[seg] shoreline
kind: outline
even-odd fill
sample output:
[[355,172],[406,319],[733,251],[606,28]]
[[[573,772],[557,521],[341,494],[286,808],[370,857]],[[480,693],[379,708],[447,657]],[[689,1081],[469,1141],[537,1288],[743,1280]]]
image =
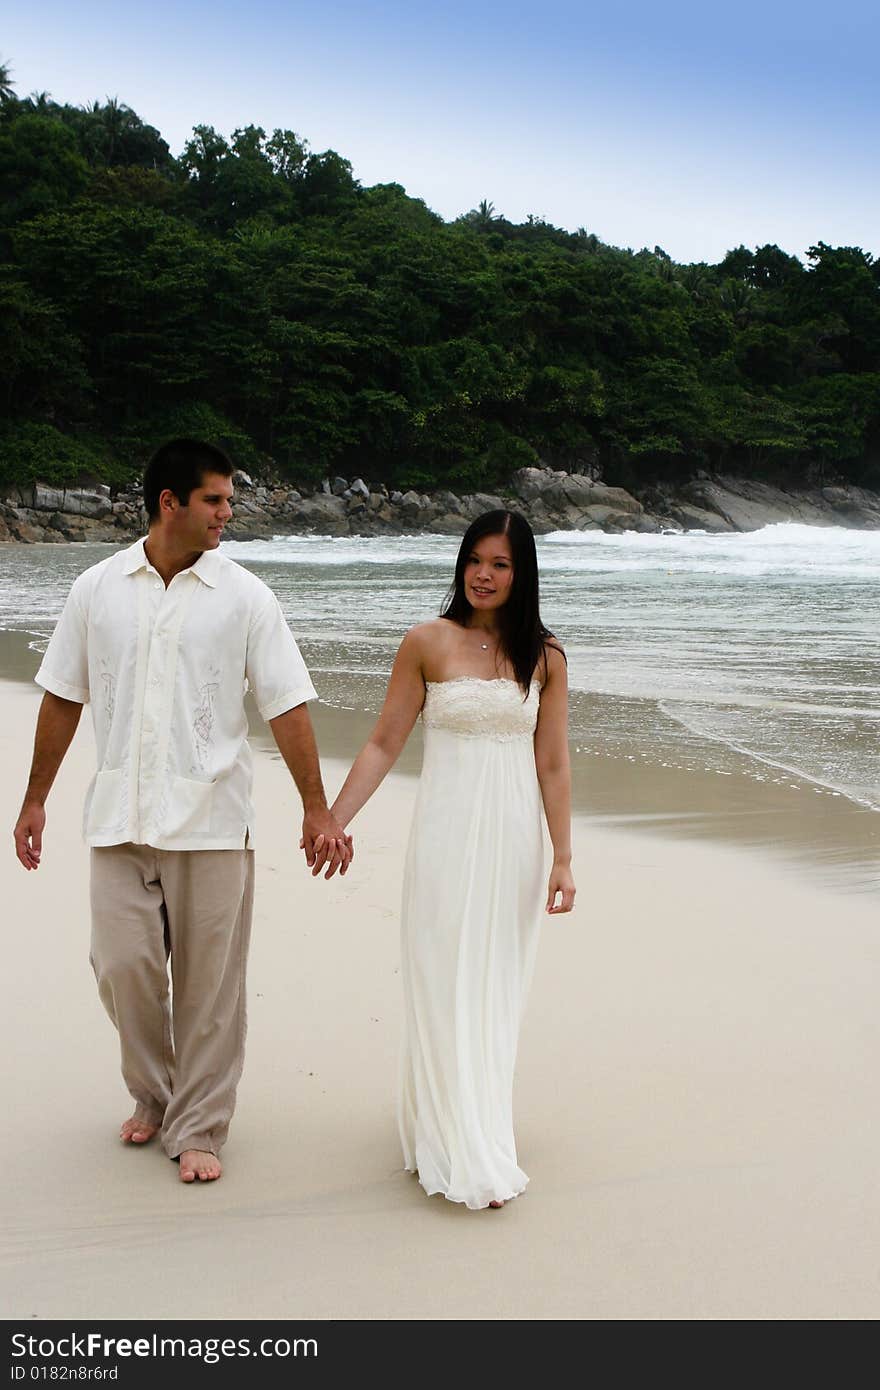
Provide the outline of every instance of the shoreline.
[[[635,736],[615,756],[592,748],[576,728],[569,737],[572,762],[572,814],[590,828],[618,830],[644,838],[738,847],[834,890],[868,896],[880,892],[880,812],[866,807],[841,792],[818,786],[802,774],[780,769],[766,778],[758,759],[744,754],[738,772],[719,772],[708,768],[675,766],[658,757],[648,739]],[[378,710],[341,708],[322,701],[310,705],[322,762],[348,767],[372,729]],[[28,645],[32,637],[21,631],[0,630],[0,689],[8,682],[40,694],[32,682],[41,656]],[[421,766],[421,725],[417,723],[394,769],[394,776],[417,777]],[[271,757],[278,757],[271,734],[248,699],[251,745]],[[572,703],[583,729],[602,716],[601,700],[574,692]],[[339,788],[327,782],[329,800]],[[323,681],[314,675],[320,696]]]
[[[807,881],[742,847],[641,836],[576,817],[574,829],[578,906],[568,918],[546,919],[520,1045],[515,1106],[518,1155],[531,1181],[527,1192],[499,1213],[473,1213],[425,1194],[402,1170],[393,1106],[400,1021],[397,920],[403,853],[416,782],[395,772],[354,822],[358,858],[345,879],[311,880],[297,854],[299,799],[279,757],[256,755],[257,898],[250,972],[248,1056],[221,1182],[193,1192],[154,1145],[136,1152],[119,1144],[115,1130],[130,1107],[118,1071],[116,1044],[88,968],[88,859],[79,835],[80,806],[94,756],[86,718],[50,797],[43,863],[27,875],[7,851],[6,898],[15,989],[3,1017],[7,1104],[16,1118],[16,1142],[9,1150],[0,1263],[7,1316],[20,1318],[615,1319],[871,1319],[879,1311],[874,1253],[880,1221],[873,1193],[880,1156],[876,1111],[880,1024],[875,997],[880,945],[873,902]],[[4,680],[0,731],[12,821],[28,764],[39,690]],[[329,789],[347,765],[331,757],[324,762]],[[48,1113],[65,1143],[44,1143]],[[437,1278],[452,1263],[456,1280]]]
[[[242,541],[308,534],[330,537],[429,534],[461,536],[471,521],[493,509],[515,509],[525,516],[537,536],[560,530],[653,534],[695,531],[715,534],[755,531],[780,522],[798,522],[819,527],[839,526],[859,530],[880,530],[880,495],[841,478],[831,485],[782,484],[699,469],[674,483],[660,479],[646,481],[632,491],[602,481],[600,469],[570,472],[541,464],[517,469],[496,491],[457,494],[442,486],[424,494],[358,478],[329,477],[303,491],[278,479],[262,483],[237,468],[231,477],[236,488],[233,519],[225,528],[226,539]],[[115,543],[135,540],[144,531],[141,484],[133,482],[111,494],[110,486],[60,488],[36,482],[0,488],[0,542],[38,543],[80,542]]]

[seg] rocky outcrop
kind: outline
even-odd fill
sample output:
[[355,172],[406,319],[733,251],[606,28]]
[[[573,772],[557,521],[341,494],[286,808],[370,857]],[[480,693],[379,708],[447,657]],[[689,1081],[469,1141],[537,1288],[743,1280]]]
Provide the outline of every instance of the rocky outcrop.
[[769,525],[792,521],[814,526],[843,526],[860,529],[880,529],[880,496],[853,485],[807,488],[783,488],[755,480],[701,473],[676,489],[664,484],[654,484],[642,495],[657,513],[680,521],[685,529],[740,532],[754,531]]
[[[699,530],[712,533],[752,531],[777,522],[795,521],[813,525],[880,529],[880,496],[847,484],[808,489],[785,489],[746,479],[701,473],[679,486],[654,482],[634,494],[590,475],[538,467],[524,467],[514,473],[502,494],[400,491],[361,478],[330,477],[309,494],[281,484],[263,484],[241,471],[235,472],[235,515],[225,534],[241,540],[307,533],[335,536],[430,533],[461,536],[472,519],[487,511],[510,508],[523,512],[538,535],[560,530],[655,533]],[[40,484],[9,490],[0,503],[0,541],[51,542],[72,541],[123,542],[144,533],[146,523],[138,484],[112,494],[106,486],[59,489]]]

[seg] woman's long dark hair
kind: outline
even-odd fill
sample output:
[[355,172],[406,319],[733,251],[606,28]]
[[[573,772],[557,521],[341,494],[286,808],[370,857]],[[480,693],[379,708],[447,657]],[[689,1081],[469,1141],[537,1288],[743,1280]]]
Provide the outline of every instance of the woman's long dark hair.
[[508,600],[496,610],[501,650],[514,669],[517,682],[527,695],[539,663],[543,661],[546,676],[546,641],[553,637],[541,621],[539,609],[539,579],[534,535],[526,519],[518,513],[506,510],[495,510],[482,515],[472,522],[462,540],[456,562],[454,581],[439,615],[466,627],[470,627],[474,609],[465,596],[464,581],[465,566],[477,543],[488,535],[504,535],[508,539],[512,554],[513,579]]

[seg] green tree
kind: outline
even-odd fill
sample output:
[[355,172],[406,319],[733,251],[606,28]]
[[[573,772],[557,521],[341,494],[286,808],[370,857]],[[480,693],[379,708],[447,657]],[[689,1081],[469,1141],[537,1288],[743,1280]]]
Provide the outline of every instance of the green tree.
[[11,69],[8,63],[0,62],[0,104],[5,104],[15,100],[15,95]]
[[58,120],[26,113],[0,128],[0,218],[6,226],[51,210],[68,205],[87,182],[88,167],[77,151],[75,138]]

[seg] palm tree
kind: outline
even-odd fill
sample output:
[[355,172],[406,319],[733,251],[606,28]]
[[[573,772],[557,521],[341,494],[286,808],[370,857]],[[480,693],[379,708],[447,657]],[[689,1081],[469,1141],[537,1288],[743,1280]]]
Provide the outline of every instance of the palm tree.
[[755,304],[756,297],[755,292],[750,286],[727,278],[721,288],[719,297],[724,308],[733,315],[736,320],[741,323],[747,321]]
[[83,109],[91,119],[87,140],[87,155],[91,162],[111,166],[120,162],[126,136],[132,126],[134,114],[130,108],[115,97],[108,97],[103,105],[99,99],[87,104]]
[[12,81],[12,70],[8,63],[0,62],[0,104],[4,104],[14,100],[14,89]]

